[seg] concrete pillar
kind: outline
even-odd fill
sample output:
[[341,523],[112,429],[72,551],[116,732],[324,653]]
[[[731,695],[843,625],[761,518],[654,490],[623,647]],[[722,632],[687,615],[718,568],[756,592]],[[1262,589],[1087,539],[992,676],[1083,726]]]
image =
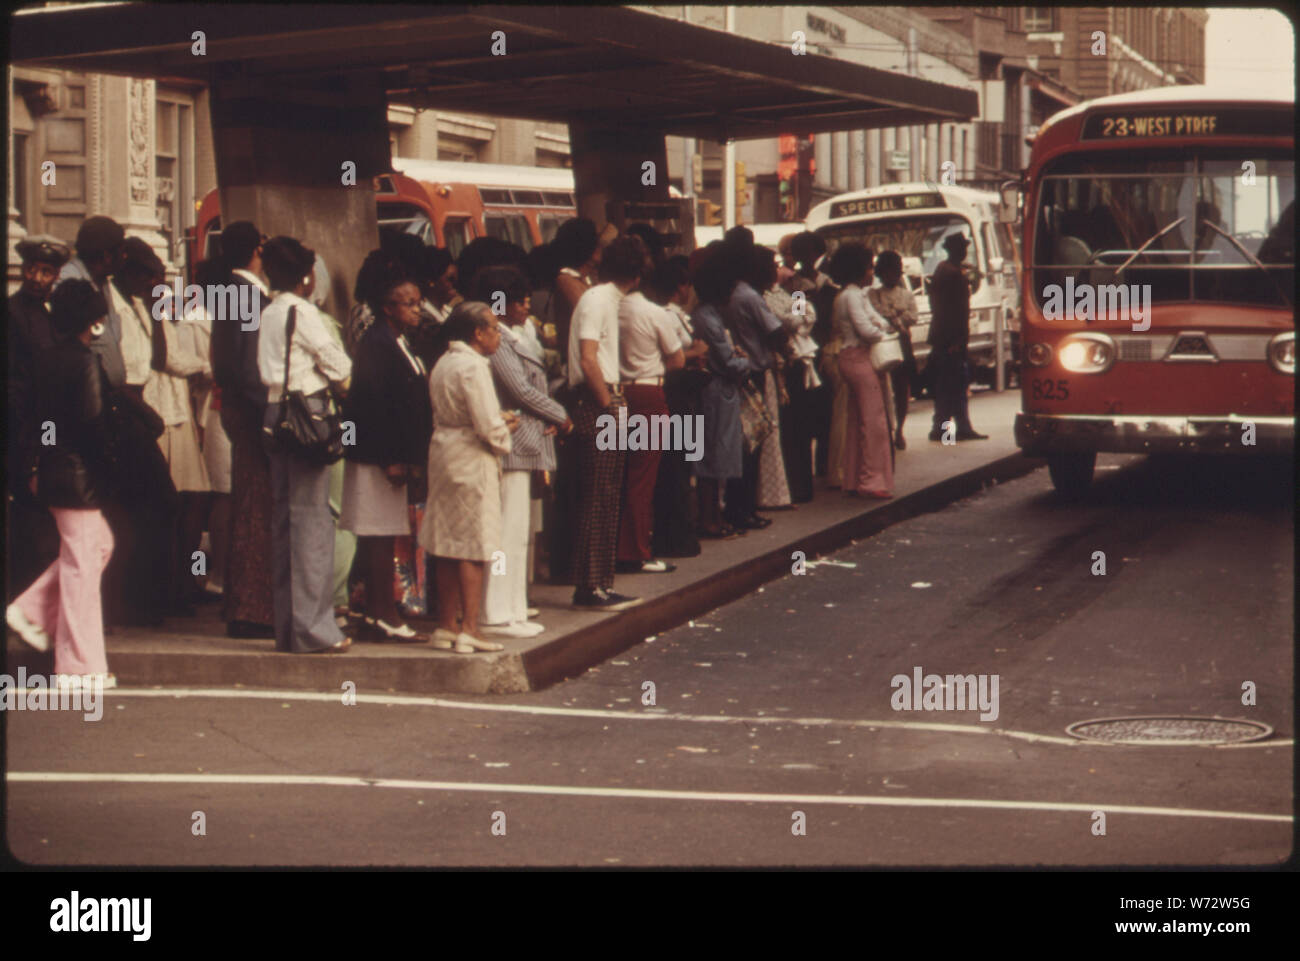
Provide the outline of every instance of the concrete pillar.
[[833,186],[831,179],[833,159],[832,152],[832,142],[830,133],[817,133],[814,140],[816,168],[814,176],[814,185],[830,190]]
[[212,84],[212,120],[223,223],[250,219],[266,236],[290,235],[323,256],[333,287],[325,308],[341,322],[348,315],[354,278],[366,254],[379,245],[373,177],[391,170],[385,93],[378,73],[307,82],[288,78],[222,79]]
[[863,189],[866,185],[865,179],[867,162],[866,153],[866,134],[864,130],[850,132],[850,165],[848,189],[854,191]]
[[850,189],[849,159],[850,155],[849,134],[845,132],[832,133],[832,140],[834,157],[833,186],[837,192],[843,192]]
[[[577,123],[569,123],[569,131],[578,215],[593,220],[599,230],[608,222],[607,205],[612,202],[666,202],[670,200],[666,143],[662,132],[647,129],[629,130],[600,129]],[[648,177],[646,163],[654,163],[654,183],[643,183]]]
[[873,187],[881,185],[884,181],[882,158],[882,138],[880,129],[866,130],[866,158],[865,187]]

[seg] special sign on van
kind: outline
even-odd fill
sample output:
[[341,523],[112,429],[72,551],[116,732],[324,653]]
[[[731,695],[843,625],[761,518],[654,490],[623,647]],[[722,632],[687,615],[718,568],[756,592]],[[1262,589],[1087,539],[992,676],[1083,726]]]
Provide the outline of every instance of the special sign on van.
[[1274,111],[1236,110],[1231,111],[1201,108],[1186,111],[1134,114],[1100,113],[1087,117],[1080,139],[1111,139],[1204,137],[1257,135],[1268,132],[1278,123]]
[[942,194],[935,192],[907,194],[839,201],[832,204],[830,214],[831,219],[857,216],[946,206]]

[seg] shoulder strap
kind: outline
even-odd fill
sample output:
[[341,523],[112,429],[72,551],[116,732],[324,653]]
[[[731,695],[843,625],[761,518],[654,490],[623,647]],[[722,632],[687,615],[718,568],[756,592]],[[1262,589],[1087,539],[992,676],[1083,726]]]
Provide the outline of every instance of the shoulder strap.
[[291,307],[288,320],[286,334],[285,367],[284,383],[282,390],[282,397],[287,396],[288,392],[290,373],[290,361],[292,341],[296,326],[296,305]]

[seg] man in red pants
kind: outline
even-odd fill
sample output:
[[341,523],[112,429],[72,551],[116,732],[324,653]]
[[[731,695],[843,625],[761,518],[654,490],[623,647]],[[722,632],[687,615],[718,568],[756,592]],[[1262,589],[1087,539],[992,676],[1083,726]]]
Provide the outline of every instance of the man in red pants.
[[[663,442],[672,438],[666,430],[661,438],[655,424],[666,424],[669,410],[663,388],[664,372],[683,368],[685,361],[680,328],[665,309],[653,303],[638,289],[624,296],[619,307],[620,376],[627,404],[629,438],[644,423],[645,445],[629,446],[618,542],[616,571],[623,573],[670,573],[676,566],[653,558],[651,545],[654,508],[654,494]],[[648,285],[655,266],[647,251],[640,286]]]

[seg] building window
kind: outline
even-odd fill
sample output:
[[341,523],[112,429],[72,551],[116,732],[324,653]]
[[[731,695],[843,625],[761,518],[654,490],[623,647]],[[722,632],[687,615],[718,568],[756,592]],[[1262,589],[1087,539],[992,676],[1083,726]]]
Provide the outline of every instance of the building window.
[[1056,9],[1051,7],[1030,7],[1024,9],[1024,32],[1053,32],[1056,28]]
[[477,162],[481,159],[479,146],[474,142],[441,134],[438,136],[437,159],[441,161]]
[[13,176],[14,189],[13,202],[18,214],[18,222],[31,232],[32,223],[28,203],[28,136],[24,133],[13,132],[12,178]]
[[182,259],[185,230],[192,225],[194,192],[193,177],[193,145],[192,108],[190,104],[164,99],[161,95],[156,101],[155,171],[156,213],[160,231],[168,241],[169,260],[178,264]]

